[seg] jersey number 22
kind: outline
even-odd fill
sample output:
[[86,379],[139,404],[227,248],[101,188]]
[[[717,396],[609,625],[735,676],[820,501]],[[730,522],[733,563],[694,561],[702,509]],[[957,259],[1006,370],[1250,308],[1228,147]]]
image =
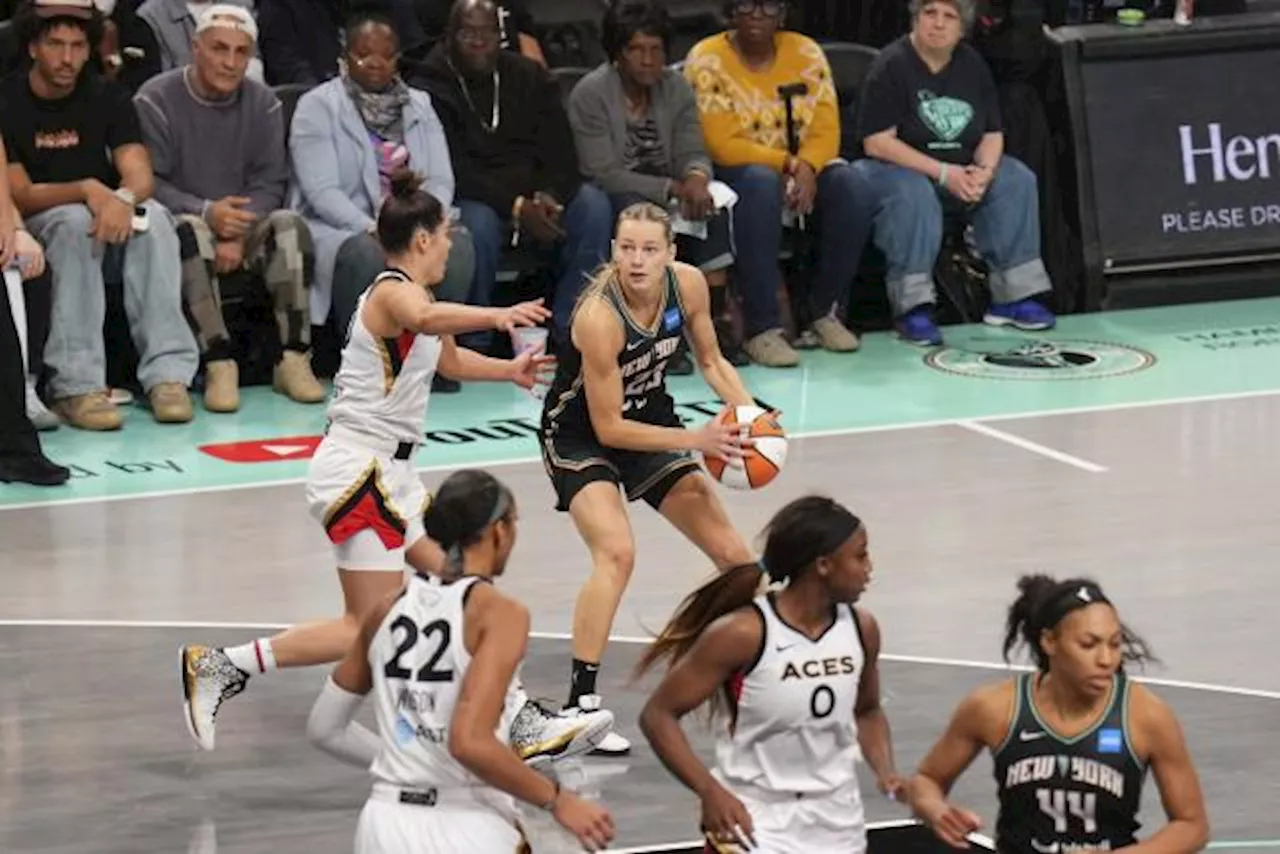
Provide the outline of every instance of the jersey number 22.
[[[437,665],[449,646],[451,639],[451,627],[448,621],[441,619],[434,620],[421,628],[405,615],[399,615],[390,627],[393,635],[403,630],[403,636],[399,642],[395,654],[384,666],[384,674],[386,678],[432,683],[447,682],[454,680],[454,671],[450,669],[437,669]],[[401,659],[421,642],[429,644],[434,641],[435,647],[425,664],[415,673],[402,665]]]

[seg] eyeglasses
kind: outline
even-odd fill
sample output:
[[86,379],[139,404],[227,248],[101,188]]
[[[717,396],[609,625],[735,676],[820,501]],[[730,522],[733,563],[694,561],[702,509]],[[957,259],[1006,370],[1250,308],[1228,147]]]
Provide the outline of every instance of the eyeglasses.
[[781,0],[736,0],[733,8],[736,14],[749,15],[755,10],[759,10],[765,17],[780,17],[786,4]]

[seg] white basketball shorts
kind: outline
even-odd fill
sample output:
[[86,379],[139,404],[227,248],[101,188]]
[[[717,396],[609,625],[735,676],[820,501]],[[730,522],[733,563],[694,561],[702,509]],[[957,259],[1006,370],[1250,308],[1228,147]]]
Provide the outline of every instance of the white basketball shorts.
[[306,487],[306,497],[311,515],[322,524],[334,548],[338,567],[347,570],[402,571],[405,565],[405,551],[425,535],[422,518],[430,497],[411,460],[396,459],[393,452],[352,441],[344,434],[331,431],[320,444],[310,463]]
[[444,805],[429,807],[402,804],[374,797],[367,801],[361,813],[356,833],[354,854],[459,854],[464,851],[479,854],[520,854],[529,850],[522,832],[512,821],[495,811],[478,806]]
[[[855,786],[826,796],[799,798],[780,796],[765,798],[735,791],[752,818],[754,838],[758,846],[750,850],[754,854],[866,854],[866,831],[864,813],[859,792]],[[736,854],[747,850],[737,845],[707,838],[707,851],[719,854]]]

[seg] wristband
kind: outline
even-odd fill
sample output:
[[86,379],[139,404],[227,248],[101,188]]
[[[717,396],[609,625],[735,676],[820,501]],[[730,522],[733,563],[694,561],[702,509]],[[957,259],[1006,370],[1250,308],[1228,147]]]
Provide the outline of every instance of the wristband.
[[948,164],[942,162],[937,182],[939,186],[945,186],[948,172]]

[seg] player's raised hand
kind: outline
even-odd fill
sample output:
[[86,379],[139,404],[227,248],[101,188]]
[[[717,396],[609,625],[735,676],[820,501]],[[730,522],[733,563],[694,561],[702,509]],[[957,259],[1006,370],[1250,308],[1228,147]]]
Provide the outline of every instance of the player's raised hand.
[[936,809],[931,811],[931,815],[923,816],[925,822],[942,841],[955,848],[966,849],[971,847],[967,837],[982,826],[981,818],[971,811],[962,808],[948,802],[944,802]]
[[754,848],[756,844],[751,816],[741,801],[721,785],[717,784],[711,786],[702,797],[701,806],[702,815],[701,822],[704,833],[711,839],[722,844],[735,844],[748,849]]
[[557,362],[554,356],[545,355],[541,351],[529,350],[516,356],[510,361],[512,382],[524,389],[531,389],[537,385],[549,385],[548,375]]
[[496,326],[498,330],[510,333],[514,328],[522,326],[538,326],[550,317],[552,313],[543,305],[544,299],[540,298],[536,300],[518,303],[501,311]]
[[586,851],[594,852],[606,849],[614,838],[616,832],[613,818],[606,808],[599,804],[581,797],[569,791],[563,791],[557,798],[552,814],[556,821],[564,828],[575,836]]

